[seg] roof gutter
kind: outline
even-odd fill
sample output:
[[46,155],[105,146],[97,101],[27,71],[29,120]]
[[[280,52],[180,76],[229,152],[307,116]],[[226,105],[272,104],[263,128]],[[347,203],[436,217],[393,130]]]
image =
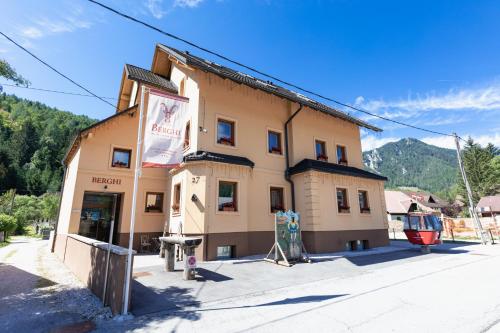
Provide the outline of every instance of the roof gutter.
[[291,189],[291,205],[292,211],[295,211],[295,190],[294,183],[291,178],[289,171],[290,167],[289,154],[289,149],[288,130],[288,126],[289,124],[298,113],[303,109],[303,105],[299,103],[299,108],[291,115],[285,123],[284,126],[285,148],[285,158],[286,162],[285,179],[290,183]]

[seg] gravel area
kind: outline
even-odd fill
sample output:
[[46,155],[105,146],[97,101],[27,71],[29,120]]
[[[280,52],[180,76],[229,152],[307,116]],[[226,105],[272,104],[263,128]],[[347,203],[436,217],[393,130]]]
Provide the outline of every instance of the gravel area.
[[64,328],[76,323],[100,322],[110,320],[113,315],[108,307],[104,308],[100,300],[89,291],[83,283],[79,281],[49,249],[48,241],[26,238],[17,238],[12,241],[12,244],[0,250],[0,274],[2,278],[0,289],[0,321],[6,332],[46,332]]

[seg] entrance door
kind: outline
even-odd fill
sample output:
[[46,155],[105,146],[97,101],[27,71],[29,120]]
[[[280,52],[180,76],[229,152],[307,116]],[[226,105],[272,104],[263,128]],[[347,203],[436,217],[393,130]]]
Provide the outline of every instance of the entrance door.
[[111,228],[111,223],[114,219],[113,242],[114,244],[116,241],[116,236],[118,228],[119,217],[121,198],[121,194],[117,193],[105,193],[85,192],[84,195],[78,234],[90,238],[105,242],[108,242]]

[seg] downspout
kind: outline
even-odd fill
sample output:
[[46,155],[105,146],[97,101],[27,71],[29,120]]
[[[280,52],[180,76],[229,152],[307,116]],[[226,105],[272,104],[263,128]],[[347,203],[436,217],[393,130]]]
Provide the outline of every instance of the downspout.
[[290,183],[291,191],[291,205],[292,211],[295,211],[295,190],[294,183],[291,178],[289,172],[290,165],[289,156],[288,133],[288,125],[298,113],[302,110],[303,106],[302,104],[299,104],[299,108],[291,115],[285,123],[284,126],[285,148],[285,158],[286,162],[285,179]]
[[51,252],[53,253],[55,249],[55,244],[57,235],[58,223],[60,215],[62,199],[63,194],[64,190],[66,176],[67,170],[67,166],[63,161],[62,163],[64,167],[63,174],[63,178],[62,180],[60,193],[59,204],[56,220],[54,235],[51,247]]

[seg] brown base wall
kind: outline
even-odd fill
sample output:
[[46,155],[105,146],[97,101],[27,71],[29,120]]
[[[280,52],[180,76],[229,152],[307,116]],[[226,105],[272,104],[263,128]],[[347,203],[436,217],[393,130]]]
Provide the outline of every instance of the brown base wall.
[[[75,238],[71,235],[64,235],[58,234],[55,239],[55,243],[54,252],[73,273],[98,297],[102,300],[105,276],[106,260],[107,251]],[[106,303],[111,309],[114,314],[121,313],[123,306],[124,292],[123,288],[127,264],[127,255],[121,255],[111,252],[110,257],[108,279],[106,298]],[[89,243],[94,240],[88,239]]]
[[[156,237],[160,237],[164,234],[161,232],[150,232],[148,233],[136,233],[134,234],[133,249],[137,251],[138,253],[141,252],[141,235],[145,235],[149,237],[149,238]],[[126,248],[128,248],[129,244],[129,241],[130,233],[118,233],[117,236],[117,245]]]
[[[195,252],[198,260],[217,260],[217,247],[222,246],[234,246],[235,251],[234,256],[239,257],[261,254],[267,254],[271,248],[274,242],[274,231],[261,231],[259,232],[216,233],[201,235],[186,235],[189,236],[199,236],[203,238],[202,244]],[[309,253],[322,253],[342,251],[346,250],[346,242],[361,240],[367,240],[369,248],[389,245],[389,241],[387,229],[374,229],[372,230],[350,230],[328,231],[303,231],[302,234],[304,245]]]
[[327,231],[318,232],[304,231],[302,233],[303,243],[309,253],[324,253],[342,251],[346,251],[346,242],[361,240],[367,240],[369,248],[385,246],[389,245],[388,229],[374,229],[370,230],[349,230]]

